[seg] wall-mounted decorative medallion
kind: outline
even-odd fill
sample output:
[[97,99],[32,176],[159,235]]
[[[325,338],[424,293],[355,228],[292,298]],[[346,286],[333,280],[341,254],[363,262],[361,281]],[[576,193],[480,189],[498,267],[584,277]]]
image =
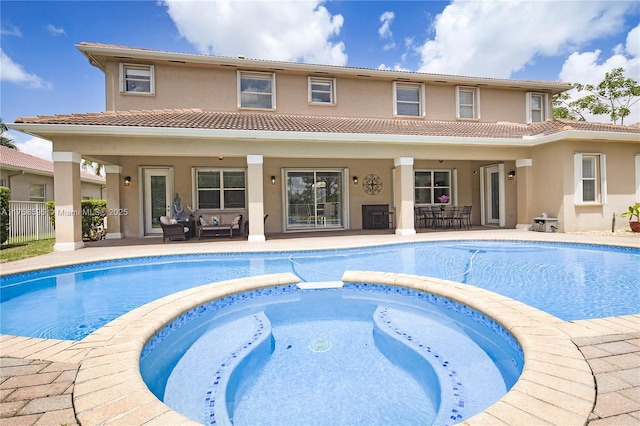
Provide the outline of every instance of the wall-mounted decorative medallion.
[[372,195],[378,194],[382,188],[382,182],[379,176],[372,174],[368,174],[363,180],[363,188],[366,193]]

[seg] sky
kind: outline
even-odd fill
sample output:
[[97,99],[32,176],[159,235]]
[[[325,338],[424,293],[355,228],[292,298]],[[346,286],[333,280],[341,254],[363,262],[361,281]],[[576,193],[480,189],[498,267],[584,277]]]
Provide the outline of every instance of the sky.
[[[266,0],[15,1],[0,0],[0,116],[5,123],[13,123],[17,117],[105,111],[104,74],[90,63],[74,46],[84,41],[185,53],[230,56],[381,69],[391,69],[456,75],[598,84],[612,68],[623,67],[627,76],[640,81],[640,1],[636,0],[466,0],[462,1]],[[13,140],[21,151],[51,160],[51,143],[13,130],[5,135]],[[640,122],[640,103],[624,124]],[[591,121],[610,122],[607,116],[588,117]]]

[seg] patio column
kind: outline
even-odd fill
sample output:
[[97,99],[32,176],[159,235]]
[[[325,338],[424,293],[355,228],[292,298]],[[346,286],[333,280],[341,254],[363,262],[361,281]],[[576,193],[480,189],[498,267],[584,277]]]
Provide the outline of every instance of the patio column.
[[121,166],[111,165],[105,165],[107,195],[106,199],[107,215],[107,234],[105,235],[105,239],[122,239],[121,224],[121,214],[117,214],[124,211],[120,209],[120,187],[124,184],[121,176],[122,170]]
[[81,160],[80,154],[73,152],[54,152],[52,154],[54,165],[54,189],[55,211],[55,238],[54,251],[72,251],[85,247],[82,238],[82,222],[80,166]]
[[249,231],[248,242],[265,242],[264,227],[264,207],[263,156],[249,154],[247,157],[247,185],[248,211]]
[[394,160],[395,172],[395,188],[396,228],[395,233],[398,235],[412,235],[416,234],[414,222],[414,173],[413,169],[414,161],[413,157],[399,157]]
[[538,215],[533,213],[533,194],[532,159],[521,159],[516,161],[516,172],[517,208],[517,222],[516,229],[528,230],[532,223],[532,219]]

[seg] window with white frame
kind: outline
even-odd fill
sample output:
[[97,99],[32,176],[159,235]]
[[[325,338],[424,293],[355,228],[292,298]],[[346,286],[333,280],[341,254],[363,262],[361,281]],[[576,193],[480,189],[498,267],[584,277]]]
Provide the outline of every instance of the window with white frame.
[[394,82],[394,115],[405,116],[425,116],[424,88],[424,84]]
[[456,86],[456,103],[457,119],[480,119],[479,106],[479,88]]
[[275,109],[275,73],[262,73],[238,71],[238,106],[242,108],[267,109]]
[[29,184],[29,201],[43,202],[46,201],[46,184]]
[[335,90],[335,79],[321,78],[309,77],[309,103],[316,104],[335,105],[336,101]]
[[543,93],[533,93],[529,92],[531,93],[527,93],[527,123],[535,123],[544,121],[548,119],[547,112],[547,104],[548,96]]
[[605,154],[597,153],[575,153],[574,158],[575,190],[575,205],[596,204],[606,204],[606,175]]
[[154,94],[155,90],[154,83],[154,65],[120,64],[121,93],[146,94]]
[[[414,201],[416,205],[445,204],[450,204],[452,201],[452,174],[451,170],[416,170],[414,173]],[[444,200],[443,196],[447,198],[445,202]]]
[[227,210],[244,209],[246,206],[246,175],[244,170],[218,169],[209,169],[199,168],[194,171],[196,194],[196,210]]

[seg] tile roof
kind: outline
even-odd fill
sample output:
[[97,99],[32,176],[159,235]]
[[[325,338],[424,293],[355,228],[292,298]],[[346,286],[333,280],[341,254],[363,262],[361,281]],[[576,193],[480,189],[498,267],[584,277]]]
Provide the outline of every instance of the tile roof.
[[343,117],[292,115],[256,112],[214,112],[197,109],[167,109],[94,113],[17,118],[15,123],[56,125],[105,126],[232,130],[360,134],[391,135],[404,135],[485,138],[517,138],[548,135],[568,130],[599,132],[640,133],[640,128],[619,125],[565,120],[553,120],[540,123],[528,124],[499,122],[493,123],[462,121],[435,121],[416,119]]
[[[5,167],[9,167],[13,169],[30,171],[48,175],[53,175],[54,171],[54,163],[50,161],[21,152],[17,150],[2,146],[0,146],[0,166]],[[91,181],[98,183],[105,183],[105,178],[100,176],[95,175],[81,169],[81,179]]]

